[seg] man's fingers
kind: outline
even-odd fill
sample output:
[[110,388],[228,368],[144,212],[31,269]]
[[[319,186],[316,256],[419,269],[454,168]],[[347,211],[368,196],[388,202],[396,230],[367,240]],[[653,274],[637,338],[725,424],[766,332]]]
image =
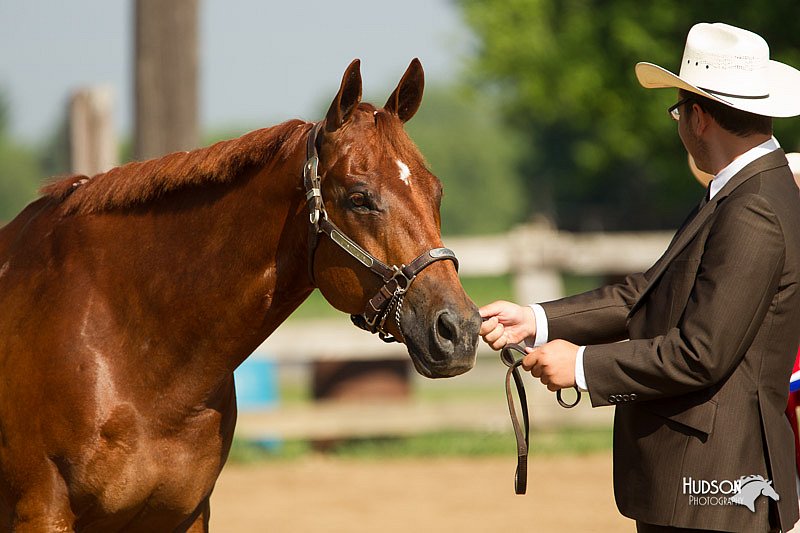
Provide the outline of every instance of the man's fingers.
[[507,336],[503,335],[498,339],[489,345],[493,350],[498,351],[504,348],[508,343]]
[[482,318],[486,318],[495,316],[501,313],[508,302],[502,301],[496,301],[479,308],[479,313]]
[[484,339],[487,343],[493,343],[498,339],[504,334],[505,330],[504,326],[501,324],[496,324],[493,328],[486,333],[482,335]]
[[499,321],[497,317],[493,316],[494,317],[484,319],[481,325],[479,333],[482,336],[488,335],[487,334],[492,331],[499,325]]
[[527,354],[523,357],[522,368],[526,371],[531,371],[538,360],[539,352],[539,348],[526,348]]
[[533,377],[537,378],[552,391],[570,387],[574,385],[575,357],[578,347],[566,341],[556,340],[535,348],[528,348],[522,364],[523,368],[531,373]]
[[546,376],[543,361],[544,351],[540,348],[527,348],[527,355],[524,357],[522,366],[524,370],[529,371],[533,377],[538,378],[542,381],[543,385],[548,383],[548,377]]
[[[481,331],[481,335],[485,342],[494,350],[501,350],[508,342],[504,326],[498,322],[493,318],[482,324]],[[494,323],[494,327],[491,327],[491,323]]]

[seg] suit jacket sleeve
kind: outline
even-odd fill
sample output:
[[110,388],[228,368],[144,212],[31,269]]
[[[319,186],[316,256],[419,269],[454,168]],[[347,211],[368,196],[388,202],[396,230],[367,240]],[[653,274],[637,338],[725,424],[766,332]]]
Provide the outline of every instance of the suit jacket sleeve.
[[610,285],[581,294],[542,304],[548,319],[549,339],[563,339],[581,345],[616,342],[628,338],[627,323],[628,313],[648,283],[648,272],[629,275],[623,283]]
[[[645,400],[677,395],[708,387],[718,382],[731,372],[742,358],[758,332],[776,291],[785,257],[784,238],[780,224],[766,199],[753,193],[727,199],[711,227],[689,299],[677,324],[662,336],[619,343],[588,346],[584,354],[584,368],[593,405],[605,405],[612,394],[635,393],[635,399]],[[645,305],[658,305],[657,301]]]

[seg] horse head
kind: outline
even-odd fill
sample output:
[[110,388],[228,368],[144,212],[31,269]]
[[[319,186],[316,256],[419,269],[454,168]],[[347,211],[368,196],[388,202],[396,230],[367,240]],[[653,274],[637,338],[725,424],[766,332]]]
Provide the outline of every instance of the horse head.
[[761,488],[761,494],[770,498],[776,501],[780,501],[780,497],[773,485],[773,481],[771,480],[764,484]]
[[[360,62],[356,59],[348,67],[324,121],[313,130],[309,146],[318,156],[318,175],[324,206],[323,218],[335,225],[336,231],[319,237],[313,236],[311,277],[327,301],[337,309],[359,317],[377,299],[390,300],[381,317],[380,329],[405,343],[417,371],[426,377],[450,377],[466,372],[474,366],[480,320],[476,307],[465,293],[457,275],[457,263],[449,251],[442,248],[439,211],[442,194],[441,184],[427,167],[421,154],[402,127],[416,112],[422,99],[424,75],[420,62],[414,59],[382,109],[361,102]],[[386,285],[393,271],[397,280],[401,268],[412,263],[422,268],[403,275],[402,284]],[[392,268],[383,272],[367,267],[374,263]]]
[[761,494],[777,501],[781,498],[772,485],[772,480],[766,480],[762,475],[752,475],[750,476],[742,476],[738,482],[740,487],[738,491],[734,494],[730,498],[733,503],[745,506],[752,512],[755,512],[755,501]]

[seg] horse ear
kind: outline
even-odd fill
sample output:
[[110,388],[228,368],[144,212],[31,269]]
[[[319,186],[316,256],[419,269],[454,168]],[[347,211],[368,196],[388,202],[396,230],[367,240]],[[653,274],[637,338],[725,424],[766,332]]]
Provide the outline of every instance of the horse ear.
[[362,80],[360,70],[360,60],[355,58],[347,68],[343,76],[339,90],[332,102],[326,116],[326,131],[331,132],[338,130],[344,123],[348,121],[354,111],[361,100],[362,92]]
[[389,98],[384,107],[388,111],[397,115],[402,122],[406,122],[413,117],[420,105],[422,98],[424,87],[424,72],[419,59],[415,58],[411,62],[396,88]]

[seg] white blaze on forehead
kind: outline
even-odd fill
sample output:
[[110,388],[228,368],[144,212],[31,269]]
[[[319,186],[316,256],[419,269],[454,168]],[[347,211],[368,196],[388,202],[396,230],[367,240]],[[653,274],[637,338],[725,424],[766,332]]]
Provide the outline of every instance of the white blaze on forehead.
[[410,186],[410,181],[409,179],[411,175],[409,168],[405,163],[398,159],[396,162],[399,168],[400,172],[400,178],[406,185]]

